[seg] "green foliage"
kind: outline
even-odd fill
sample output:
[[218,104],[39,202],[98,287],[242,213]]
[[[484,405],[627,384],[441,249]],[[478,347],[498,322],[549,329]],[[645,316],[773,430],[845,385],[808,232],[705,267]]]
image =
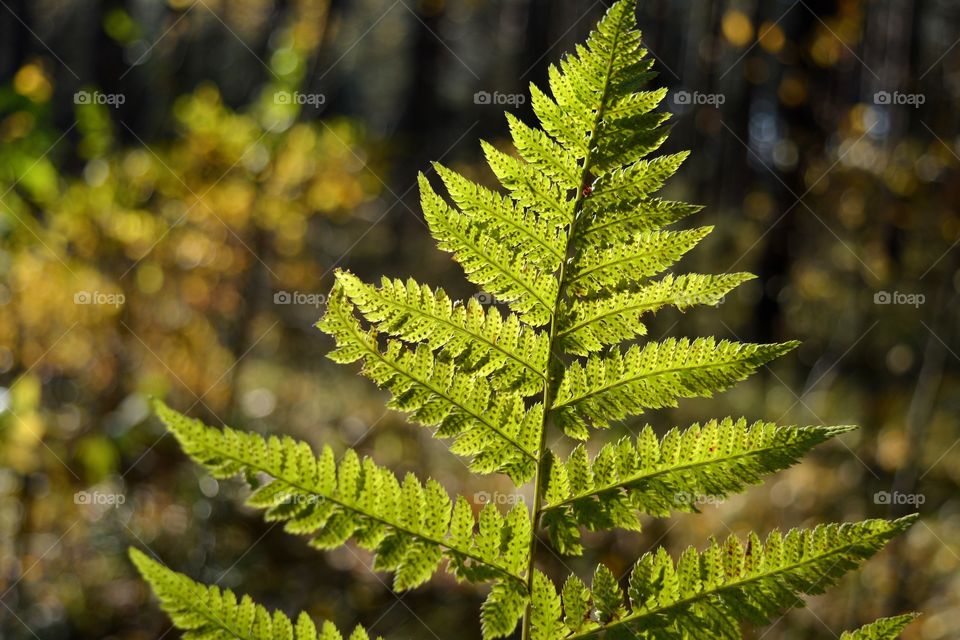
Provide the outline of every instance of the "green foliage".
[[523,397],[515,391],[495,391],[486,377],[464,371],[452,357],[445,353],[435,354],[427,343],[410,348],[393,339],[384,350],[378,346],[376,333],[364,331],[353,315],[353,308],[339,286],[330,296],[327,312],[318,326],[336,338],[338,348],[328,356],[341,364],[363,360],[363,373],[394,394],[389,407],[410,413],[411,419],[426,426],[435,426],[439,437],[454,438],[453,451],[459,455],[472,456],[471,469],[486,473],[504,471],[519,484],[533,476],[537,459],[535,453],[542,426],[542,404],[525,408]]
[[[614,637],[736,639],[741,637],[737,619],[745,619],[755,624],[764,624],[783,609],[801,605],[803,595],[821,593],[847,571],[858,566],[895,535],[904,530],[915,518],[911,516],[894,521],[870,520],[854,524],[828,524],[811,529],[793,529],[785,534],[775,531],[763,542],[753,533],[745,545],[733,535],[722,543],[713,542],[701,553],[688,548],[675,563],[662,548],[641,557],[630,574],[626,599],[615,576],[603,565],[598,566],[590,593],[580,583],[564,589],[565,629],[550,638]],[[534,590],[533,610],[555,610],[555,594]],[[557,614],[552,621],[559,622],[562,618]],[[592,615],[585,618],[584,613],[592,610]]]
[[564,372],[553,407],[558,424],[572,437],[585,440],[589,435],[588,426],[604,428],[611,422],[641,413],[644,409],[676,406],[676,398],[708,397],[753,373],[761,365],[795,347],[797,343],[763,345],[738,343],[725,340],[717,342],[712,338],[699,338],[694,340],[670,338],[661,342],[648,342],[644,346],[634,345],[625,352],[615,351],[607,356],[591,356],[583,366],[576,361]]
[[697,304],[716,304],[727,293],[740,284],[754,278],[752,274],[739,273],[718,276],[697,274],[687,274],[674,278],[671,274],[658,281],[600,298],[582,298],[564,302],[560,312],[562,330],[557,331],[557,338],[564,352],[582,356],[599,351],[605,346],[620,343],[647,334],[641,318],[646,314],[655,312],[665,306],[673,306],[681,310]]
[[[185,640],[223,640],[228,638],[239,640],[343,640],[343,636],[331,622],[325,621],[318,630],[307,614],[300,612],[295,624],[281,611],[270,612],[246,595],[240,599],[231,591],[197,583],[186,576],[171,570],[136,549],[130,549],[131,559],[159,599],[163,608],[178,628],[186,632],[183,636]],[[347,640],[370,640],[367,632],[359,625]]]
[[548,529],[553,545],[564,554],[580,554],[579,526],[597,530],[620,528],[639,531],[641,525],[638,513],[664,517],[672,511],[696,511],[696,503],[701,497],[720,498],[760,482],[763,475],[783,469],[793,464],[812,447],[853,427],[803,427],[781,426],[760,421],[748,425],[746,419],[726,418],[692,426],[684,430],[672,429],[659,440],[651,426],[644,427],[635,440],[625,438],[602,447],[592,461],[582,445],[578,445],[564,462],[548,457],[542,523]]
[[639,90],[652,76],[628,0],[615,3],[582,47],[549,70],[550,95],[531,85],[532,104],[542,131],[508,116],[518,158],[483,142],[487,163],[507,193],[498,193],[440,166],[435,167],[452,203],[436,192],[425,175],[419,177],[424,216],[441,249],[451,253],[469,279],[510,309],[508,316],[473,299],[463,303],[418,282],[384,279],[378,288],[340,271],[319,327],[337,342],[329,357],[339,363],[362,363],[362,373],[393,394],[388,405],[431,429],[479,473],[505,473],[518,485],[534,480],[532,514],[516,506],[505,516],[488,504],[477,521],[462,496],[452,502],[437,482],[403,479],[348,450],[338,465],[328,447],[318,459],[304,443],[206,427],[162,407],[159,412],[189,454],[219,477],[264,474],[270,482],[253,493],[250,502],[323,549],[349,540],[376,552],[376,568],[396,570],[395,588],[412,588],[427,580],[444,558],[457,578],[492,584],[480,616],[484,639],[512,635],[521,619],[522,638],[740,638],[740,620],[762,625],[779,611],[802,604],[802,595],[820,593],[908,526],[912,519],[823,525],[810,529],[711,544],[701,553],[689,549],[674,562],[662,547],[638,559],[625,597],[617,578],[604,564],[597,567],[590,585],[571,575],[561,590],[534,565],[538,529],[544,527],[557,553],[580,554],[580,528],[640,530],[640,514],[667,516],[672,510],[692,511],[698,495],[726,496],[792,464],[811,448],[849,427],[794,427],[729,418],[672,430],[659,439],[649,426],[635,439],[608,444],[591,460],[581,444],[563,462],[546,445],[547,428],[554,425],[576,440],[647,410],[675,406],[680,398],[707,397],[725,390],[797,344],[747,344],[707,337],[623,345],[644,335],[641,318],[663,307],[714,304],[750,275],[661,274],[701,241],[711,229],[666,230],[699,208],[653,196],[688,154],[645,158],[665,140],[668,114],[654,111],[667,92]]
[[846,631],[840,636],[840,640],[892,640],[898,637],[901,631],[917,617],[916,614],[907,614],[903,615],[879,619],[856,630],[852,631]]
[[265,510],[265,520],[283,522],[286,532],[311,536],[311,545],[321,549],[337,548],[352,537],[360,547],[377,552],[373,569],[396,572],[394,586],[398,591],[413,588],[428,580],[444,557],[450,561],[448,568],[457,576],[473,580],[486,578],[519,581],[527,561],[530,524],[526,509],[517,505],[505,518],[489,503],[480,514],[478,530],[470,505],[461,495],[452,503],[443,487],[432,478],[422,485],[411,473],[401,480],[390,471],[348,449],[337,464],[332,450],[328,445],[318,458],[307,444],[288,437],[264,438],[258,434],[210,427],[157,403],[157,414],[180,443],[184,451],[216,477],[266,478],[247,500],[248,505]]

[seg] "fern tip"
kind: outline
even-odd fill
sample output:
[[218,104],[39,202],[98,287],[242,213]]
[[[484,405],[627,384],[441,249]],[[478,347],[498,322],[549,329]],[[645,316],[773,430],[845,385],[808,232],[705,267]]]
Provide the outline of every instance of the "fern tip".
[[129,546],[127,554],[130,560],[144,579],[147,579],[147,575],[153,567],[159,566],[158,562],[142,551],[134,546]]

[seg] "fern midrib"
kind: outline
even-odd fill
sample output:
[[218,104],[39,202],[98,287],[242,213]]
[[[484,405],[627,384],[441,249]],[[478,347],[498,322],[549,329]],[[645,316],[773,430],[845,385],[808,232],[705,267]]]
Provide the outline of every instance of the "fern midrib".
[[452,405],[458,407],[467,415],[472,417],[498,435],[531,460],[536,461],[537,457],[525,449],[515,440],[503,432],[500,428],[495,426],[484,416],[469,409],[457,400],[434,385],[419,378],[384,356],[377,348],[371,346],[366,339],[365,335],[356,335],[357,330],[351,323],[350,330],[355,333],[356,342],[362,345],[364,349],[378,360],[397,372],[407,377],[436,395],[446,400]]
[[556,405],[552,409],[561,409],[576,404],[599,394],[652,377],[700,369],[711,369],[720,368],[743,362],[743,359],[733,359],[717,362],[711,362],[707,364],[682,366],[652,371],[639,375],[628,377],[611,384],[600,387]]
[[489,339],[481,333],[473,333],[449,319],[437,314],[429,313],[422,308],[409,305],[390,299],[382,294],[378,297],[386,304],[396,307],[415,315],[423,315],[449,327],[462,336],[471,339],[475,339],[485,343],[530,372],[542,379],[546,380],[546,375],[532,364],[524,360],[517,354],[502,347],[496,342]]
[[573,496],[560,502],[543,507],[542,512],[555,510],[571,505],[576,502],[610,490],[621,488],[628,489],[627,485],[648,481],[663,475],[675,472],[680,472],[711,465],[732,463],[744,458],[763,455],[770,452],[782,449],[789,450],[791,446],[797,446],[797,442],[784,445],[772,446],[741,452],[730,456],[692,462],[670,467],[666,467],[649,472],[644,472],[601,487],[596,487],[584,493]]
[[221,448],[207,444],[205,449],[214,453],[219,456],[240,464],[249,469],[263,473],[292,488],[321,498],[359,515],[387,526],[396,531],[436,545],[482,564],[500,573],[506,577],[523,582],[523,578],[510,572],[504,567],[494,564],[471,552],[454,546],[444,539],[434,538],[412,530],[402,525],[390,521],[382,517],[368,513],[358,506],[327,494],[318,488],[309,486],[301,483],[299,478],[291,478],[284,475],[277,475],[274,471],[255,461],[243,458]]
[[795,563],[781,566],[776,569],[757,574],[732,582],[725,583],[708,591],[702,591],[692,596],[678,600],[666,606],[653,609],[647,609],[642,612],[627,615],[615,622],[599,628],[568,636],[567,640],[596,637],[615,628],[635,622],[654,615],[661,615],[673,609],[685,607],[701,599],[715,596],[725,591],[738,589],[751,583],[756,582],[782,574],[789,573],[806,566],[821,562],[833,556],[844,554],[854,547],[862,545],[866,542],[876,539],[882,539],[890,534],[890,531],[879,531],[868,537],[854,540],[842,546]]
[[521,640],[529,640],[530,634],[533,582],[537,540],[536,532],[542,510],[542,498],[541,493],[543,462],[547,427],[551,413],[552,391],[555,379],[549,360],[558,341],[557,324],[560,309],[567,285],[565,278],[566,274],[567,256],[575,245],[574,241],[576,225],[586,197],[584,186],[592,171],[592,160],[596,145],[596,137],[600,129],[608,99],[612,81],[613,68],[619,43],[623,32],[623,19],[617,26],[615,37],[611,45],[598,108],[586,145],[587,151],[585,155],[575,198],[571,208],[573,212],[564,252],[564,256],[559,269],[557,294],[554,303],[549,328],[547,379],[544,387],[543,402],[544,409],[539,442],[536,454],[536,467],[534,489],[534,502],[531,523],[531,538],[526,575],[528,600],[523,616]]

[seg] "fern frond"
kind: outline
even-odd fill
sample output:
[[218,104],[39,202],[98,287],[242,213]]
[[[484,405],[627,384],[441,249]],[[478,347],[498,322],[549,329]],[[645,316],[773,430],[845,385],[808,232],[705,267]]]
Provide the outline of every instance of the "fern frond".
[[631,241],[636,235],[660,229],[699,211],[703,207],[687,203],[644,197],[600,206],[591,198],[587,198],[584,203],[584,209],[574,241],[578,250],[590,250],[597,251],[603,248]]
[[489,378],[493,387],[498,390],[517,391],[522,397],[542,393],[547,363],[547,336],[523,324],[511,313],[505,320],[494,306],[486,309],[475,299],[471,298],[464,304],[452,301],[442,289],[433,290],[410,279],[406,282],[383,278],[380,288],[364,283],[350,272],[337,271],[336,276],[345,293],[364,317],[380,331],[397,337],[409,343],[424,343],[434,350],[441,350],[461,364],[466,372]]
[[460,455],[472,458],[470,468],[479,473],[505,472],[519,485],[533,476],[536,460],[535,451],[541,428],[542,405],[537,404],[527,410],[520,394],[515,392],[494,392],[487,378],[463,372],[452,360],[434,354],[427,345],[420,345],[414,350],[406,349],[397,341],[390,341],[385,352],[379,348],[375,334],[363,331],[353,313],[353,308],[339,284],[330,295],[325,316],[317,326],[336,339],[337,348],[327,356],[340,364],[363,360],[363,373],[377,384],[392,391],[393,397],[388,404],[390,408],[409,413],[412,420],[429,427],[437,427],[435,435],[441,438],[456,438],[450,450]]
[[483,225],[450,207],[432,188],[422,173],[419,177],[422,206],[425,218],[441,249],[451,252],[463,268],[468,279],[508,304],[524,321],[533,326],[542,326],[550,320],[558,290],[558,280],[550,273],[539,270],[500,242],[498,237],[486,233]]
[[[188,640],[343,640],[343,636],[331,622],[325,621],[318,630],[308,614],[301,612],[294,623],[281,611],[271,613],[248,596],[239,599],[232,591],[198,583],[184,575],[173,571],[134,548],[130,548],[129,553],[131,559],[144,579],[151,585],[153,591],[177,628],[185,632],[183,637]],[[369,640],[369,634],[358,625],[347,640]]]
[[[641,557],[633,571],[626,599],[615,574],[601,564],[588,585],[571,575],[560,592],[536,566],[537,531],[542,526],[561,553],[580,553],[581,529],[640,528],[639,513],[661,516],[694,508],[697,496],[726,496],[794,463],[804,452],[847,427],[787,427],[729,419],[669,432],[660,440],[649,426],[635,439],[605,445],[592,461],[581,444],[562,462],[548,449],[547,427],[554,424],[576,439],[646,410],[675,406],[680,398],[711,397],[797,344],[747,344],[701,337],[619,346],[646,334],[642,316],[668,306],[712,304],[751,275],[666,275],[652,282],[700,242],[712,228],[666,229],[701,207],[654,196],[685,160],[687,152],[650,157],[669,133],[669,114],[656,111],[667,90],[641,90],[654,73],[636,25],[633,0],[618,0],[575,52],[548,68],[549,93],[531,84],[531,103],[540,128],[507,116],[516,154],[482,141],[486,162],[504,189],[492,190],[436,163],[447,195],[440,196],[422,173],[418,179],[424,217],[439,246],[461,264],[468,279],[509,307],[508,316],[475,301],[455,302],[445,292],[416,282],[384,279],[377,287],[341,270],[319,327],[337,341],[330,358],[339,363],[361,362],[363,374],[393,395],[388,405],[452,442],[451,452],[468,458],[473,472],[507,474],[517,486],[534,478],[531,514],[521,503],[505,514],[489,504],[477,515],[462,496],[452,500],[435,480],[402,479],[349,449],[337,463],[329,446],[318,456],[303,442],[205,426],[162,407],[157,410],[189,454],[219,478],[241,474],[256,487],[248,502],[322,549],[353,541],[375,553],[375,569],[394,571],[397,590],[420,586],[442,565],[459,579],[491,583],[481,614],[483,640],[511,636],[522,619],[521,640],[552,640],[593,637],[702,640],[741,638],[739,619],[762,623],[806,594],[817,594],[908,526],[912,518],[772,533],[764,543],[754,534],[745,545],[735,538],[671,559],[662,547]],[[132,554],[188,638],[312,640],[318,632],[304,615],[295,630],[288,619],[164,569]],[[906,624],[902,617],[878,621],[848,636],[852,638],[890,638]],[[341,638],[332,626],[324,625],[319,640]],[[351,640],[368,637],[358,628]]]
[[899,637],[901,631],[913,621],[918,615],[914,613],[892,617],[882,618],[852,631],[846,631],[842,633],[839,640],[894,640]]
[[575,189],[579,187],[580,169],[576,161],[576,156],[569,153],[548,135],[541,130],[530,127],[508,112],[506,115],[514,143],[521,157],[563,189]]
[[726,418],[692,426],[685,430],[672,429],[660,440],[650,426],[644,427],[635,441],[627,438],[605,445],[593,460],[589,460],[583,445],[579,445],[563,463],[551,458],[547,479],[542,522],[558,552],[570,554],[581,554],[578,526],[596,531],[615,527],[640,531],[638,512],[665,518],[673,511],[696,511],[696,502],[702,497],[721,498],[760,482],[763,476],[789,467],[814,446],[854,428],[849,426],[827,427],[779,426],[773,423],[758,421],[748,425],[746,419]]
[[571,222],[573,215],[573,201],[567,198],[566,190],[554,182],[546,175],[531,164],[502,152],[488,142],[480,141],[489,166],[500,181],[509,191],[511,197],[522,207],[530,211],[535,211],[540,218],[560,227],[567,225]]
[[571,265],[568,287],[571,293],[580,296],[636,283],[645,278],[656,275],[672,265],[695,246],[712,231],[712,226],[682,231],[654,231],[635,235],[631,241],[595,250],[588,249],[578,252]]
[[559,145],[578,160],[586,156],[589,142],[585,129],[581,128],[579,124],[568,118],[563,109],[551,98],[534,84],[529,85],[531,96],[531,102],[534,112],[541,124],[543,130],[556,140]]
[[541,572],[535,571],[533,578],[533,588],[531,596],[531,640],[549,640],[563,636],[564,630],[562,620],[562,608],[561,599],[551,581]]
[[[915,515],[892,521],[870,520],[857,523],[820,525],[812,529],[794,529],[784,534],[775,531],[763,542],[753,534],[745,545],[733,535],[721,544],[714,542],[702,553],[688,548],[675,563],[663,548],[644,555],[636,564],[629,579],[628,600],[623,594],[615,577],[602,565],[596,570],[591,591],[575,583],[572,589],[564,588],[564,633],[552,636],[551,640],[566,638],[631,637],[659,640],[674,640],[678,638],[739,640],[741,636],[737,619],[745,619],[754,624],[764,624],[784,609],[802,605],[802,596],[820,594],[848,571],[857,567],[915,520]],[[544,598],[543,592],[534,590],[533,598]],[[590,598],[592,609],[584,606],[585,598]],[[552,609],[552,598],[547,593],[548,607]],[[531,608],[543,606],[535,599]]]
[[481,607],[481,629],[483,640],[489,640],[509,636],[515,629],[529,602],[529,597],[525,585],[521,586],[511,582],[502,581],[494,584],[490,592]]
[[665,88],[628,95],[616,101],[607,109],[603,125],[603,136],[597,146],[594,156],[596,165],[601,172],[609,171],[618,167],[636,162],[659,148],[668,136],[670,127],[665,124],[672,116],[667,112],[648,113],[662,101],[666,94]]
[[[615,137],[612,132],[606,135],[604,129],[608,109],[636,91],[639,86],[654,75],[647,72],[652,64],[641,44],[640,34],[634,27],[633,7],[627,3],[618,3],[613,5],[588,38],[586,46],[577,46],[575,53],[564,58],[558,67],[552,64],[548,71],[552,100],[535,91],[533,106],[546,131],[555,136],[562,146],[584,158],[603,140]],[[585,164],[589,170],[599,170],[594,159]]]
[[562,260],[565,237],[556,225],[546,221],[532,211],[524,208],[511,199],[474,182],[435,162],[434,167],[453,201],[464,215],[483,224],[485,232],[494,235],[519,255],[530,261],[534,267],[551,272],[557,268]]
[[625,201],[642,199],[659,190],[668,178],[674,174],[689,155],[688,151],[661,156],[648,160],[641,160],[625,166],[620,166],[616,169],[599,177],[593,186],[592,194],[589,199],[594,207],[613,207]]
[[766,344],[737,343],[724,340],[717,342],[712,338],[699,338],[693,341],[672,339],[633,346],[624,353],[617,351],[608,356],[591,356],[583,367],[576,361],[565,371],[551,409],[559,424],[573,437],[585,439],[588,433],[587,427],[604,428],[611,422],[652,409],[675,406],[678,398],[709,397],[750,375],[760,366],[794,348],[798,343]]
[[646,334],[646,330],[640,319],[645,314],[654,312],[669,305],[683,311],[690,306],[703,304],[707,305],[716,304],[728,293],[740,284],[754,278],[753,274],[743,273],[717,275],[687,274],[676,277],[668,275],[660,280],[631,291],[619,291],[590,298],[567,301],[562,305],[558,323],[557,340],[563,352],[583,356],[600,350],[605,346],[618,344]]
[[157,414],[180,443],[185,452],[217,478],[242,477],[267,479],[248,499],[248,505],[265,510],[266,521],[282,522],[289,533],[311,536],[311,545],[323,549],[336,548],[352,537],[360,547],[376,552],[374,569],[395,572],[394,586],[398,591],[414,588],[430,578],[445,556],[449,561],[448,569],[457,576],[472,579],[502,579],[522,585],[530,527],[526,509],[519,505],[504,519],[493,505],[486,505],[480,516],[479,534],[473,535],[475,524],[470,505],[461,495],[453,504],[442,486],[431,478],[424,486],[410,473],[401,481],[390,471],[348,449],[338,465],[328,445],[318,458],[307,444],[288,437],[265,438],[259,434],[211,427],[157,403]]

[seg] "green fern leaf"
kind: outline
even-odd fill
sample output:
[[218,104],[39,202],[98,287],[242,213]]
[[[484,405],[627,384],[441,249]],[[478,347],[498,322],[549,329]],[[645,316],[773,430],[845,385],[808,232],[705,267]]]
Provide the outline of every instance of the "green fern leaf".
[[464,498],[459,497],[453,506],[444,488],[431,478],[424,486],[409,473],[401,483],[393,473],[348,449],[338,466],[329,446],[317,458],[307,444],[288,438],[266,438],[254,433],[210,427],[157,403],[156,412],[187,453],[218,478],[265,476],[267,480],[248,498],[248,505],[265,510],[266,520],[282,522],[289,533],[311,536],[311,544],[323,550],[340,546],[353,537],[361,547],[375,551],[374,569],[396,572],[394,587],[399,591],[415,588],[430,578],[445,556],[449,561],[448,569],[457,576],[475,580],[507,580],[523,586],[531,524],[524,508],[511,510],[506,524],[494,505],[486,505],[480,515],[480,533],[473,539],[474,518]]
[[[791,464],[811,447],[846,428],[786,427],[729,419],[669,432],[661,440],[647,427],[638,438],[606,445],[592,460],[580,445],[562,462],[548,449],[548,427],[557,426],[576,439],[646,410],[675,406],[680,398],[709,397],[743,379],[796,344],[741,344],[712,338],[674,339],[620,347],[645,335],[644,315],[668,307],[714,304],[750,275],[662,275],[708,234],[711,228],[667,229],[700,207],[655,195],[686,159],[687,152],[652,157],[669,133],[669,114],[656,111],[667,91],[642,89],[655,74],[635,23],[633,1],[615,2],[582,46],[547,69],[549,93],[531,84],[531,102],[539,128],[508,115],[514,150],[481,142],[486,161],[503,190],[487,188],[438,164],[435,168],[447,194],[440,196],[423,174],[419,178],[423,215],[439,246],[461,264],[468,279],[511,309],[508,315],[412,281],[384,280],[378,288],[340,271],[320,328],[335,338],[334,362],[362,364],[362,373],[393,394],[388,404],[451,442],[451,452],[468,458],[473,472],[506,474],[518,485],[534,479],[532,511],[519,504],[506,514],[487,504],[477,518],[463,496],[451,501],[439,483],[397,476],[348,450],[338,463],[329,447],[318,457],[302,442],[210,428],[168,412],[165,417],[186,451],[218,476],[268,477],[249,499],[269,519],[327,549],[352,540],[375,553],[375,568],[394,572],[397,589],[412,588],[428,580],[442,563],[459,579],[492,583],[480,613],[484,640],[520,633],[523,640],[585,637],[677,639],[739,638],[741,619],[759,623],[829,585],[908,525],[910,520],[822,526],[815,529],[711,544],[702,554],[690,548],[674,562],[662,548],[641,558],[631,575],[628,599],[611,571],[600,565],[589,588],[575,576],[567,580],[561,594],[535,566],[539,527],[561,553],[581,554],[581,529],[640,528],[640,513],[661,516],[696,505],[677,496],[725,496]],[[237,604],[231,593],[229,611],[237,627],[292,638],[290,621],[263,613],[248,599]],[[186,605],[178,625],[196,630],[211,622]],[[895,632],[899,618],[854,632],[865,638]]]
[[578,253],[572,263],[568,286],[570,291],[576,295],[585,295],[598,292],[612,287],[616,289],[650,276],[654,276],[670,266],[695,246],[711,231],[712,226],[682,231],[653,231],[636,235],[631,241],[599,249],[586,249]]
[[579,187],[580,169],[576,161],[576,157],[570,154],[548,135],[542,131],[528,126],[508,112],[506,115],[514,143],[521,157],[542,172],[556,184],[564,189],[575,189]]
[[643,314],[654,312],[670,304],[683,311],[693,305],[718,303],[727,293],[740,284],[756,277],[746,273],[717,275],[687,274],[675,278],[671,275],[632,291],[617,291],[591,298],[565,302],[561,308],[557,339],[562,350],[567,353],[584,356],[600,350],[605,346],[618,344],[646,334],[646,330],[641,321]]
[[565,627],[561,621],[562,612],[561,599],[551,581],[542,572],[536,571],[533,578],[533,589],[531,595],[531,640],[551,640],[562,636]]
[[425,344],[412,351],[392,340],[385,351],[381,351],[374,334],[363,331],[353,314],[353,308],[341,287],[331,293],[326,314],[317,326],[336,338],[338,348],[327,356],[342,364],[362,360],[364,375],[394,393],[388,407],[409,413],[414,421],[436,428],[437,437],[456,439],[451,449],[457,454],[473,458],[470,468],[480,473],[505,472],[519,484],[532,477],[536,460],[534,453],[541,426],[536,419],[542,410],[538,404],[527,410],[520,394],[515,392],[494,392],[486,378],[461,371],[455,362],[435,355]]
[[840,640],[894,640],[899,637],[901,631],[913,621],[917,616],[917,614],[906,614],[898,616],[878,619],[853,631],[846,631],[840,635]]
[[625,353],[616,352],[606,357],[592,356],[583,367],[576,362],[565,371],[552,407],[558,423],[573,437],[584,439],[588,436],[587,427],[604,428],[611,422],[652,409],[675,406],[677,398],[708,397],[747,377],[763,364],[793,349],[798,343],[768,344],[743,344],[723,340],[718,343],[713,338],[700,338],[693,341],[672,339],[632,347]]
[[553,307],[552,302],[557,295],[558,283],[556,277],[523,261],[523,256],[515,253],[501,243],[498,237],[486,234],[482,225],[447,205],[433,190],[425,176],[420,174],[421,202],[425,218],[441,249],[452,252],[470,281],[507,303],[528,324],[535,326],[546,325],[551,316]]
[[[295,624],[280,611],[271,614],[262,606],[255,603],[246,595],[240,600],[230,591],[197,583],[184,575],[173,571],[134,548],[129,549],[130,558],[146,581],[150,584],[162,607],[170,616],[175,626],[186,632],[184,638],[191,640],[224,640],[229,638],[239,640],[343,640],[343,636],[331,622],[324,622],[319,631],[306,613],[300,613]],[[370,640],[367,632],[358,625],[348,640]]]
[[663,517],[674,511],[695,511],[699,498],[719,499],[760,482],[763,476],[789,467],[814,446],[854,428],[849,426],[827,427],[796,427],[758,421],[749,425],[745,419],[726,418],[692,426],[684,431],[672,429],[659,441],[650,425],[644,427],[634,442],[626,438],[604,446],[591,463],[586,462],[586,451],[580,444],[565,463],[551,464],[544,495],[543,521],[554,545],[561,553],[580,554],[578,526],[597,531],[616,527],[640,531],[638,512]]
[[642,160],[616,169],[601,176],[594,185],[590,198],[591,206],[598,209],[616,206],[622,202],[646,198],[660,189],[668,178],[674,174],[689,155],[689,151],[675,154],[662,156],[649,160]]
[[[784,609],[802,605],[802,596],[821,593],[848,571],[857,567],[915,520],[915,515],[893,521],[869,520],[853,524],[822,525],[812,529],[793,529],[785,535],[773,531],[764,543],[752,535],[746,546],[732,535],[724,544],[712,543],[702,554],[688,548],[675,563],[662,548],[644,555],[637,563],[629,579],[629,609],[624,602],[624,596],[613,574],[601,564],[594,578],[591,598],[596,616],[562,638],[618,637],[622,634],[654,640],[682,638],[740,640],[740,627],[731,622],[742,617],[755,624],[764,624]],[[580,616],[583,608],[575,594],[573,615]]]
[[523,207],[513,200],[472,181],[438,163],[434,163],[434,167],[444,184],[453,201],[465,216],[481,222],[486,233],[491,233],[508,245],[510,249],[529,260],[535,267],[549,271],[555,270],[562,260],[565,238],[557,225],[542,219],[532,211]]
[[583,212],[574,241],[577,250],[587,250],[598,251],[605,247],[631,242],[636,235],[658,230],[680,220],[701,210],[701,206],[681,202],[643,197],[600,206],[591,198],[585,199]]
[[494,584],[488,596],[481,607],[481,627],[483,640],[506,637],[516,629],[518,621],[525,611],[529,599],[525,587],[509,582],[499,582]]
[[[511,196],[518,205],[530,211],[536,211],[540,219],[548,223],[561,227],[570,223],[573,213],[572,209],[573,201],[567,199],[565,190],[551,180],[534,166],[501,151],[489,143],[481,141],[481,145],[489,166],[500,181],[510,192]],[[565,241],[566,235],[560,237]]]
[[577,576],[571,574],[565,583],[562,592],[563,623],[570,632],[578,632],[589,622],[591,609],[591,592]]
[[606,566],[601,564],[596,568],[591,587],[593,600],[597,621],[603,624],[611,620],[621,618],[626,612],[624,597],[616,577]]
[[375,325],[379,331],[395,336],[409,343],[425,343],[435,351],[441,349],[467,372],[483,377],[489,377],[493,388],[500,390],[514,390],[524,396],[542,393],[547,361],[547,336],[523,324],[512,313],[505,320],[495,308],[484,309],[476,299],[469,299],[465,305],[452,301],[442,289],[433,290],[412,280],[405,282],[383,278],[380,288],[366,284],[349,272],[337,271],[337,278],[345,293],[367,321]]

